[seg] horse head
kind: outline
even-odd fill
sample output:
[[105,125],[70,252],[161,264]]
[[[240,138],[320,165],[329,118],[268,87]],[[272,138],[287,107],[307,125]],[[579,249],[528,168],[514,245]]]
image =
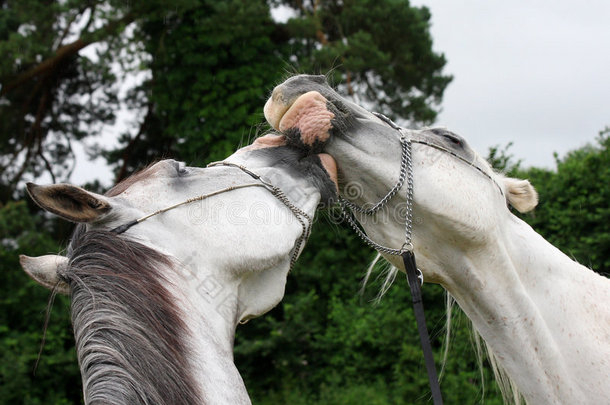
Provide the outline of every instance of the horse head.
[[[324,76],[299,75],[289,79],[275,88],[265,106],[265,117],[272,126],[286,135],[288,143],[309,153],[327,152],[337,160],[339,193],[349,201],[365,208],[380,200],[396,184],[401,168],[401,136],[412,142],[412,164],[414,193],[413,216],[414,223],[413,236],[416,250],[446,242],[448,246],[484,242],[495,235],[499,216],[511,217],[507,203],[523,212],[533,209],[537,203],[536,192],[527,180],[509,178],[493,171],[489,164],[475,152],[461,136],[442,128],[399,130],[391,121],[382,118],[340,95],[328,85]],[[404,226],[407,209],[404,193],[390,201],[375,222],[355,213],[368,235],[385,246],[400,247],[404,242]],[[426,263],[430,253],[422,254],[422,268],[428,281],[439,281],[437,268],[441,263]],[[384,256],[398,267],[403,268],[398,257]]]
[[395,250],[379,250],[384,257],[400,270],[405,269],[399,253],[412,248],[425,280],[441,284],[456,300],[486,342],[495,373],[507,372],[498,381],[505,381],[505,398],[519,399],[519,391],[528,403],[601,403],[610,396],[607,380],[609,365],[597,360],[610,358],[610,349],[608,345],[610,310],[597,304],[610,301],[610,281],[574,261],[549,243],[510,210],[509,205],[521,212],[532,210],[538,202],[537,193],[527,180],[513,179],[498,173],[458,135],[443,128],[403,129],[381,115],[372,113],[338,94],[327,84],[323,76],[294,76],[275,88],[265,107],[265,115],[269,123],[287,136],[289,143],[309,153],[328,152],[337,160],[338,181],[342,205],[355,208],[354,215],[373,242]]
[[29,183],[27,189],[34,201],[46,211],[78,224],[65,256],[20,257],[24,270],[41,285],[72,296],[72,315],[86,403],[102,398],[111,403],[135,403],[145,398],[152,403],[193,403],[205,400],[209,403],[249,403],[247,393],[232,361],[233,336],[238,323],[265,313],[283,298],[288,271],[303,248],[317,207],[332,200],[336,193],[334,160],[328,155],[309,155],[285,145],[285,136],[269,134],[242,148],[219,164],[206,168],[189,167],[175,160],[163,160],[132,176],[102,195],[68,184],[41,186]]

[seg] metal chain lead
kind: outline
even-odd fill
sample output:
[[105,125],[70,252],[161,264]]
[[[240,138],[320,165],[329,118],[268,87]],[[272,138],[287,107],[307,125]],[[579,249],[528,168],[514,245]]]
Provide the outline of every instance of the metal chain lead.
[[406,165],[411,165],[411,145],[402,131],[402,128],[395,124],[391,119],[380,113],[372,113],[378,118],[386,123],[396,130],[400,132],[400,141],[402,152],[400,159],[400,173],[398,176],[398,180],[392,189],[376,204],[370,208],[363,208],[339,196],[339,202],[341,202],[352,210],[367,215],[371,215],[380,210],[400,189],[404,183],[406,175],[409,171]]
[[339,196],[339,202],[343,204],[353,211],[361,213],[365,215],[371,215],[375,213],[379,210],[400,190],[404,183],[408,171],[407,167],[410,163],[410,142],[403,142],[403,137],[405,141],[406,139],[401,131],[401,147],[402,151],[401,156],[400,171],[398,181],[394,186],[383,198],[370,208],[361,207]]
[[299,256],[299,252],[304,242],[309,238],[311,231],[313,219],[304,211],[292,203],[286,195],[279,187],[275,186],[264,179],[259,175],[244,166],[229,162],[219,161],[221,162],[213,162],[207,165],[207,167],[222,166],[234,167],[239,169],[254,178],[260,181],[262,186],[266,187],[272,194],[275,197],[289,209],[301,224],[302,230],[301,236],[296,240],[290,262],[290,269],[291,271]]
[[207,167],[220,166],[227,166],[237,168],[260,182],[256,183],[250,183],[231,186],[210,193],[187,199],[181,202],[156,211],[138,219],[130,221],[115,228],[110,231],[116,234],[120,234],[125,232],[133,226],[138,224],[152,217],[196,201],[200,201],[219,194],[247,187],[263,187],[272,193],[271,194],[289,209],[301,224],[302,230],[301,236],[295,242],[290,262],[290,269],[291,271],[298,257],[301,248],[303,244],[309,237],[311,230],[313,220],[307,213],[292,203],[283,191],[278,187],[265,180],[259,175],[244,166],[228,162],[221,161],[210,163]]
[[405,223],[405,243],[401,249],[402,251],[407,250],[413,251],[412,236],[413,221],[414,191],[413,169],[412,164],[412,146],[411,142],[404,133],[402,128],[399,129],[401,135],[400,140],[406,146],[407,154],[406,168],[407,176],[407,191],[406,195],[407,205],[407,209]]
[[342,216],[354,230],[363,241],[368,245],[374,249],[381,253],[385,253],[391,255],[399,255],[403,253],[402,249],[395,249],[391,248],[381,245],[374,241],[370,238],[362,231],[353,218],[353,214],[347,211],[347,208],[339,202],[340,207]]
[[[399,131],[402,152],[399,177],[397,182],[391,190],[377,203],[372,207],[368,209],[359,206],[339,196],[339,205],[342,216],[366,244],[370,246],[381,253],[392,255],[400,255],[406,251],[413,251],[412,236],[413,212],[413,178],[411,145],[411,140],[405,135],[404,130],[393,123],[390,119],[379,113],[374,114],[395,129]],[[353,211],[365,215],[373,215],[387,204],[387,203],[403,186],[405,179],[407,180],[407,185],[406,198],[407,204],[405,226],[405,241],[400,249],[391,248],[380,244],[372,240],[358,225],[354,219]]]
[[[301,236],[297,240],[293,249],[294,251],[291,257],[290,264],[290,269],[291,271],[298,258],[301,247],[305,241],[310,237],[312,218],[302,210],[293,204],[279,187],[273,186],[271,191],[274,196],[293,212],[294,215],[300,223],[302,227],[302,231]],[[301,216],[308,220],[307,225],[304,220]]]

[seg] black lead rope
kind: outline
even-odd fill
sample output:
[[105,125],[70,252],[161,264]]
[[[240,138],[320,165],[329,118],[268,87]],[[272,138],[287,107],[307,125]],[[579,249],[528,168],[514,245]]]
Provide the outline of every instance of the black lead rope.
[[426,367],[434,405],[442,405],[443,403],[439,382],[434,360],[428,332],[426,324],[420,284],[420,280],[418,276],[419,271],[416,265],[415,256],[412,251],[406,251],[401,254],[407,275],[411,293],[414,311],[416,319],[420,340]]

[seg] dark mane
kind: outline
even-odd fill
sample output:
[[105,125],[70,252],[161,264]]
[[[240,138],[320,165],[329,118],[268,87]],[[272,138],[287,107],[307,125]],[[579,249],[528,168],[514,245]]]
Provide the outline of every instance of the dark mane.
[[117,196],[123,192],[128,188],[135,183],[147,178],[154,174],[155,172],[152,168],[156,162],[154,162],[121,181],[104,194],[109,197]]
[[97,230],[86,231],[84,225],[79,225],[74,233],[68,255],[70,259],[69,266],[61,275],[70,285],[72,302],[72,319],[79,362],[87,404],[192,404],[204,402],[197,390],[188,359],[187,328],[173,296],[164,286],[169,282],[163,273],[172,267],[170,260],[160,253],[139,243],[107,231]]

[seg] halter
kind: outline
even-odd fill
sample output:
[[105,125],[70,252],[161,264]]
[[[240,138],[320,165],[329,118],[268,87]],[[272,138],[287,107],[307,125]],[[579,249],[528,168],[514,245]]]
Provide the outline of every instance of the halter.
[[[428,332],[426,326],[420,285],[423,285],[423,273],[417,268],[412,240],[413,206],[414,205],[413,192],[412,143],[419,143],[436,149],[449,154],[473,167],[492,181],[499,189],[501,194],[504,195],[503,190],[491,176],[478,166],[452,151],[435,144],[421,140],[411,139],[406,135],[406,131],[384,115],[379,113],[372,113],[399,133],[402,152],[399,177],[396,183],[385,196],[370,208],[363,208],[339,196],[339,205],[342,215],[364,242],[379,252],[391,255],[398,255],[402,257],[410,287],[416,320],[433,400],[435,405],[439,405],[443,403]],[[407,204],[405,226],[405,241],[400,249],[384,246],[374,241],[359,227],[354,218],[353,211],[367,216],[373,215],[385,206],[402,187],[407,179],[407,187],[406,196]]]
[[209,163],[207,167],[225,166],[237,168],[259,182],[253,183],[248,183],[226,187],[226,188],[191,198],[181,202],[156,211],[137,219],[131,221],[112,229],[110,232],[117,234],[123,233],[132,227],[152,217],[185,205],[227,192],[248,187],[262,187],[266,189],[292,212],[302,226],[302,233],[295,243],[290,262],[290,269],[291,271],[298,257],[300,249],[304,241],[308,239],[311,231],[312,223],[312,219],[306,212],[294,205],[282,190],[278,187],[265,180],[259,175],[244,166],[224,161]]
[[[412,143],[416,143],[431,147],[443,152],[447,153],[474,168],[493,182],[498,188],[501,194],[504,196],[504,191],[496,181],[487,173],[483,169],[454,152],[439,145],[421,140],[408,138],[403,128],[398,126],[390,119],[383,114],[374,112],[373,114],[394,129],[398,131],[400,135],[399,140],[401,144],[401,158],[399,178],[396,183],[388,193],[370,208],[363,208],[339,195],[338,201],[342,216],[360,237],[367,244],[379,252],[391,255],[401,255],[407,251],[413,251],[412,236],[413,198],[413,191],[412,156],[411,149]],[[359,227],[354,218],[353,211],[368,216],[373,215],[383,208],[390,199],[403,187],[404,183],[408,177],[406,198],[407,202],[405,226],[405,241],[401,248],[398,249],[384,246],[374,241]],[[423,277],[418,269],[419,277],[423,282]]]

